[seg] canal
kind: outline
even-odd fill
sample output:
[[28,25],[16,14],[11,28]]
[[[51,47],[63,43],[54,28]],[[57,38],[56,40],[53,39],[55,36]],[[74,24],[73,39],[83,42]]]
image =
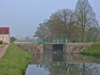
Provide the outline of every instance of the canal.
[[63,54],[61,53],[57,54],[51,51],[47,50],[48,51],[45,51],[44,55],[33,55],[33,59],[31,63],[32,64],[29,64],[27,68],[26,73],[25,75],[100,75],[100,59],[99,57],[89,56],[84,56],[80,54]]

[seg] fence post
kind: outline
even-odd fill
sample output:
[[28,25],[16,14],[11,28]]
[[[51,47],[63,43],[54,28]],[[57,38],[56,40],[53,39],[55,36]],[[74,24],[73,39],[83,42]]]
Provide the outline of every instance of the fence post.
[[47,40],[46,43],[47,45]]
[[38,38],[36,41],[36,44],[38,44]]
[[67,43],[67,37],[66,39],[66,45]]
[[40,39],[40,43],[42,43],[42,39]]
[[59,44],[59,39],[57,39],[57,44]]
[[59,62],[57,62],[57,66],[59,67]]

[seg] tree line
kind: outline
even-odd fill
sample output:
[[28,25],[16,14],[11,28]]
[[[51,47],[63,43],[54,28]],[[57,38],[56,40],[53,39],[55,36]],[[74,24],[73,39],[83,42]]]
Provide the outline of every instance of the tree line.
[[24,37],[26,38],[19,38],[21,39],[16,38],[15,42],[35,42],[35,39],[33,38],[29,38],[29,36]]
[[46,20],[42,23],[39,24],[39,27],[37,27],[37,31],[35,33],[34,37],[39,37],[37,38],[49,41],[57,39],[66,39],[67,37],[69,43],[70,42],[74,42],[72,41],[81,42],[95,42],[100,41],[100,36],[99,31],[100,33],[100,28],[97,20],[96,19],[95,11],[94,13],[93,10],[88,0],[78,0],[77,4],[76,2],[76,6],[75,10],[67,9],[63,9],[59,10],[54,13],[51,14],[50,18]]

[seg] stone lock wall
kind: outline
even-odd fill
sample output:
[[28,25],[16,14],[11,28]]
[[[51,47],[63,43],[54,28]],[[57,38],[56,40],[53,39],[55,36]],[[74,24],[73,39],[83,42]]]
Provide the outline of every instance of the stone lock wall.
[[34,54],[44,54],[44,44],[17,44],[17,46],[18,46],[22,49],[26,51],[32,52]]
[[49,50],[52,51],[53,49],[53,45],[55,44],[45,44],[44,48],[45,50]]
[[[44,51],[49,50],[49,51],[53,51],[54,50],[53,45],[55,44],[17,44],[17,46],[18,46],[22,49],[26,51],[32,52],[34,54],[44,54]],[[66,44],[63,44],[63,51],[62,49],[63,53],[73,53],[71,54],[76,53],[80,53],[84,50],[88,49],[93,43],[70,43]]]
[[63,53],[80,53],[84,50],[88,49],[93,43],[67,43],[69,44],[64,44],[63,47]]

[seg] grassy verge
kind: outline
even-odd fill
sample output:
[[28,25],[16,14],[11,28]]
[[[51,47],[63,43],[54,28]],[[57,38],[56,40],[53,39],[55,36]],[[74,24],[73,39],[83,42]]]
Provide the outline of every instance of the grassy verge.
[[100,43],[96,43],[94,44],[89,48],[88,49],[81,52],[81,54],[91,55],[96,56],[100,56]]
[[21,49],[17,46],[15,44],[11,44],[7,50],[7,51],[3,57],[3,58],[0,59],[0,75],[24,75],[25,72],[29,62],[31,62],[32,56],[32,54]]

